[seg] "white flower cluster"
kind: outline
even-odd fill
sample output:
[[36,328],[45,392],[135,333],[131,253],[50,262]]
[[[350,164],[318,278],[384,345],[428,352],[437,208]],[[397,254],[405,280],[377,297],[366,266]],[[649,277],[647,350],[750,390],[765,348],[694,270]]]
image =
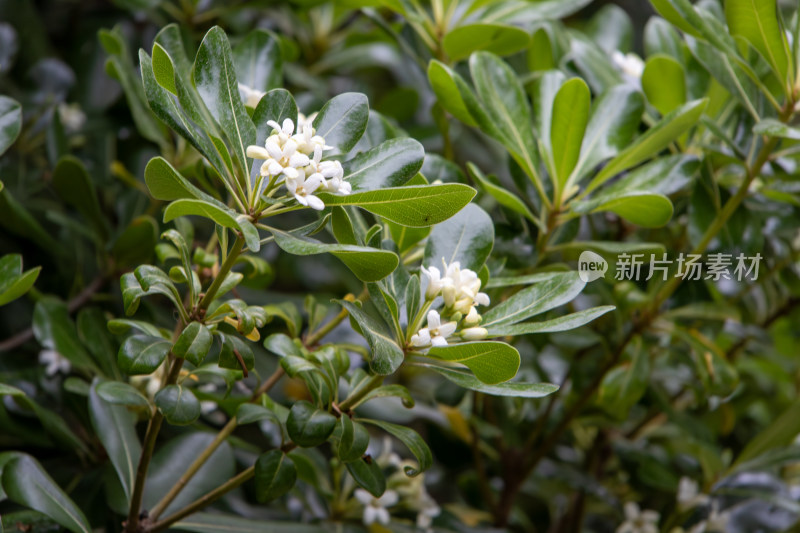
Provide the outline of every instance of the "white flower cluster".
[[624,54],[619,51],[614,51],[611,56],[612,62],[627,76],[632,79],[637,80],[641,79],[645,66],[643,61],[638,55],[631,53]]
[[321,199],[314,195],[318,190],[343,195],[350,194],[352,190],[351,185],[344,180],[344,172],[340,161],[322,161],[322,151],[332,148],[326,145],[323,137],[316,134],[310,120],[304,119],[295,132],[294,122],[287,118],[281,125],[274,121],[268,121],[268,125],[274,129],[266,141],[264,147],[252,145],[247,148],[247,157],[263,160],[260,171],[262,177],[281,183],[281,179],[285,180],[286,189],[300,204],[321,211],[325,207]]
[[[482,318],[475,308],[479,305],[487,306],[490,302],[488,295],[480,291],[481,281],[476,272],[469,269],[461,269],[459,261],[448,264],[443,260],[443,273],[436,267],[421,267],[422,274],[427,282],[425,296],[428,303],[433,302],[439,296],[443,298],[444,307],[443,311],[430,310],[427,315],[427,325],[411,337],[411,344],[416,347],[439,346],[447,345],[447,338],[455,333],[460,323],[461,327],[460,335],[463,340],[479,340],[485,338],[488,333],[486,329],[479,326]],[[450,321],[442,322],[442,316],[448,317]]]
[[641,510],[638,504],[634,502],[627,502],[624,506],[625,521],[617,528],[616,533],[659,533],[658,523],[660,519],[660,514],[652,510]]

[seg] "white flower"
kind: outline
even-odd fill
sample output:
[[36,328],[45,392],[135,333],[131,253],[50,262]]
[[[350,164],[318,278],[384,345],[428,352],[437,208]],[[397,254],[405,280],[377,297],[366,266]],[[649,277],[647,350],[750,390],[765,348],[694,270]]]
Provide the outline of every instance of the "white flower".
[[728,531],[728,522],[730,521],[731,513],[729,512],[719,512],[718,504],[716,502],[712,504],[709,516],[704,520],[693,526],[689,533],[723,533]]
[[442,290],[444,283],[444,281],[438,268],[434,267],[426,268],[425,266],[421,266],[421,271],[427,282],[427,286],[425,295],[427,300],[432,301],[437,297]]
[[368,526],[375,522],[385,525],[389,524],[391,518],[387,508],[396,504],[399,498],[396,492],[392,490],[386,490],[380,498],[375,498],[367,491],[359,488],[355,490],[354,494],[357,500],[364,506],[363,517],[363,523]]
[[39,355],[39,362],[45,366],[45,372],[46,376],[51,377],[60,372],[66,374],[70,372],[71,368],[71,364],[69,360],[63,356],[58,351],[52,350],[42,350]]
[[334,148],[325,144],[325,139],[321,136],[315,134],[316,132],[311,123],[312,122],[305,121],[302,128],[298,127],[298,132],[292,138],[297,145],[299,151],[310,156],[310,155],[314,153],[316,147],[319,147],[323,150]]
[[617,528],[616,533],[659,533],[658,527],[658,523],[660,516],[658,512],[650,510],[641,511],[639,505],[634,502],[627,502],[624,507],[625,521]]
[[690,478],[684,476],[680,480],[677,495],[678,508],[682,511],[686,511],[707,503],[709,499],[708,495],[700,493],[698,489],[698,484]]
[[416,522],[417,527],[425,530],[429,530],[432,524],[433,518],[437,516],[441,513],[441,509],[433,498],[425,491],[424,486],[420,492],[415,506],[418,511]]
[[321,199],[312,194],[323,184],[324,179],[320,173],[314,173],[307,177],[305,176],[305,172],[301,171],[296,178],[290,178],[286,180],[286,186],[288,190],[300,204],[310,207],[316,210],[322,210],[325,206]]
[[463,325],[467,327],[471,327],[476,326],[482,321],[482,317],[477,311],[475,307],[471,307],[466,315],[463,319]]
[[644,63],[640,57],[632,53],[624,54],[619,51],[613,51],[611,58],[615,65],[626,75],[632,78],[640,79],[643,73],[644,67]]
[[431,345],[436,346],[443,346],[447,345],[447,337],[453,334],[456,330],[457,324],[453,321],[442,324],[440,315],[436,310],[430,310],[427,316],[427,327],[420,329],[417,334],[411,336],[411,345],[418,347],[423,347]]
[[475,305],[488,305],[490,300],[487,294],[480,292],[481,285],[481,281],[477,274],[472,269],[460,269],[460,262],[454,262],[448,265],[443,261],[447,279],[443,283],[443,287],[442,294],[445,301],[445,306],[453,308],[464,315],[468,315],[471,309]]
[[314,112],[307,116],[302,113],[303,112],[298,112],[298,122],[297,126],[299,131],[302,131],[305,125],[306,124],[313,125],[313,122],[316,117],[318,113]]
[[60,103],[57,109],[62,126],[69,132],[74,133],[82,128],[86,121],[86,116],[77,103],[68,104]]
[[238,83],[238,87],[241,97],[244,101],[246,106],[253,108],[257,107],[258,104],[261,99],[266,93],[250,87],[242,83]]
[[392,447],[391,438],[387,436],[385,436],[382,443],[380,455],[375,460],[382,466],[391,466],[397,468],[399,468],[403,461],[399,455],[393,451]]

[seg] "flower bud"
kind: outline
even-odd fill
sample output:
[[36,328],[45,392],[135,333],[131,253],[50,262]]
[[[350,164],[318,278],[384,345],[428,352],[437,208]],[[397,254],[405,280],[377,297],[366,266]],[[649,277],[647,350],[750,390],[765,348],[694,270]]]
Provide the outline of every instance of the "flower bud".
[[442,295],[446,307],[452,307],[455,303],[456,295],[456,291],[455,287],[450,285],[442,287]]
[[477,326],[481,322],[482,318],[478,313],[475,307],[471,307],[469,312],[464,319],[463,324],[467,327]]
[[462,298],[455,302],[454,307],[455,310],[463,315],[468,314],[472,308],[473,304],[473,300],[469,297],[464,297],[466,298]]
[[468,328],[461,331],[461,336],[464,340],[471,341],[482,340],[488,336],[488,332],[486,328],[478,327],[471,327],[473,328]]

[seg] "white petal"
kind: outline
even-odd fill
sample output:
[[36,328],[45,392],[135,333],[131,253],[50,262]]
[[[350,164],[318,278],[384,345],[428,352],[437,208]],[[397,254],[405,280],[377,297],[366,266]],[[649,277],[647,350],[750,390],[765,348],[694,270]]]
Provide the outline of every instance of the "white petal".
[[440,327],[441,323],[440,316],[438,312],[434,310],[429,310],[427,317],[427,325],[429,329],[436,329]]
[[397,493],[393,490],[386,490],[382,496],[376,502],[378,506],[385,507],[390,507],[394,505],[398,502],[399,498]]
[[487,294],[479,292],[476,296],[475,294],[474,302],[480,305],[486,306],[490,304],[490,300]]
[[268,120],[266,124],[275,130],[281,131],[281,126],[276,121],[272,120]]
[[295,194],[295,198],[301,205],[308,206],[309,204],[307,197]]
[[290,118],[286,118],[283,123],[282,130],[283,133],[287,135],[291,135],[294,131],[295,127],[293,122]]
[[371,505],[374,498],[369,492],[363,489],[359,488],[354,491],[354,495],[357,500],[364,505]]
[[438,329],[439,334],[445,338],[451,335],[456,331],[457,327],[457,323],[452,321],[446,323],[441,325]]
[[434,346],[445,346],[448,344],[446,339],[442,336],[435,336],[431,341],[431,345]]
[[346,182],[342,182],[339,186],[337,192],[342,195],[348,195],[352,193],[352,187],[350,183]]
[[306,206],[307,205],[313,209],[320,211],[325,208],[324,202],[316,196],[312,195],[306,195],[307,202]]
[[304,167],[309,165],[309,158],[305,154],[299,153],[295,153],[290,157],[289,161],[289,165],[296,168],[300,167]]
[[411,337],[411,343],[413,346],[422,347],[430,345],[431,341],[430,332],[428,328],[421,328],[419,332]]
[[379,509],[369,505],[364,508],[363,517],[363,521],[365,525],[370,525],[377,520],[379,520],[378,513],[379,515]]
[[322,175],[318,173],[314,173],[306,178],[304,183],[304,187],[307,193],[313,193],[323,183],[323,179]]
[[265,147],[268,153],[271,157],[275,159],[279,159],[283,157],[282,151],[278,143],[274,138],[270,137],[265,143]]
[[390,514],[386,509],[382,508],[375,508],[375,513],[376,519],[380,524],[385,525],[389,524],[390,520]]
[[299,175],[300,175],[296,168],[290,167],[286,167],[282,169],[287,178],[292,179],[298,179]]

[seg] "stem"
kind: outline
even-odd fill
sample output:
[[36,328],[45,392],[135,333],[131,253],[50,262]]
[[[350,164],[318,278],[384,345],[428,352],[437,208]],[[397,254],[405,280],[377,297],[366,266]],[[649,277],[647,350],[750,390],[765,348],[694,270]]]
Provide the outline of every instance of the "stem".
[[244,246],[244,239],[242,235],[238,235],[227,257],[221,266],[218,274],[215,278],[212,284],[199,303],[198,308],[203,310],[207,309],[230,271],[241,252]]
[[369,379],[365,384],[357,388],[342,402],[338,406],[341,412],[345,412],[356,406],[367,394],[382,384],[385,376],[377,374]]
[[216,489],[206,494],[180,510],[161,521],[155,523],[147,530],[153,533],[164,530],[180,520],[198,511],[204,507],[212,503],[231,490],[243,484],[254,476],[255,466],[251,466],[227,481]]
[[[139,520],[145,482],[150,461],[153,455],[156,439],[160,430],[164,418],[161,412],[156,409],[148,424],[144,442],[137,470],[137,473],[130,505],[128,519],[125,525],[125,530],[132,533],[140,531]],[[179,374],[184,361],[182,358],[176,358],[167,377],[166,385],[170,385],[175,383]]]
[[[212,442],[197,457],[166,495],[159,501],[153,509],[150,516],[153,520],[157,519],[185,487],[188,483],[222,443],[231,435],[238,425],[238,421],[235,415],[228,422],[220,431]],[[250,403],[256,402],[262,395],[266,393],[282,378],[285,373],[284,369],[280,365],[273,374],[256,390],[248,401]]]

